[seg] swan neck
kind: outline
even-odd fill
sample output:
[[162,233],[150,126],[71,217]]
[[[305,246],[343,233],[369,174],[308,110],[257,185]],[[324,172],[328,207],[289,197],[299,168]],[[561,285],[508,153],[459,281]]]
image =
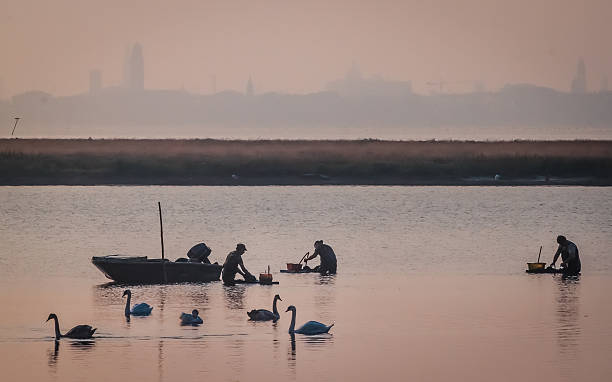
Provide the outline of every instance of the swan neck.
[[276,316],[280,316],[277,309],[277,299],[275,298],[273,302],[273,314]]
[[128,316],[130,315],[130,309],[131,297],[131,293],[128,293],[127,296],[126,304],[125,309],[125,315]]
[[58,319],[57,317],[53,317],[54,320],[55,332],[56,339],[60,339],[61,336]]
[[296,314],[296,310],[294,309],[292,309],[292,317],[291,322],[289,328],[289,333],[292,334],[294,333],[295,329]]

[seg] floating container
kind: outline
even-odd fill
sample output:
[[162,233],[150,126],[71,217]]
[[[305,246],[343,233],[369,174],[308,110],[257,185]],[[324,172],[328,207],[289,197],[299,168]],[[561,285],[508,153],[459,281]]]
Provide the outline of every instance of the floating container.
[[302,264],[291,263],[287,263],[287,270],[290,271],[300,271],[302,267]]
[[546,263],[537,262],[535,263],[528,263],[527,262],[528,270],[532,271],[537,270],[541,270],[545,269]]
[[272,284],[273,278],[272,274],[268,273],[260,273],[259,278],[259,282],[262,284]]

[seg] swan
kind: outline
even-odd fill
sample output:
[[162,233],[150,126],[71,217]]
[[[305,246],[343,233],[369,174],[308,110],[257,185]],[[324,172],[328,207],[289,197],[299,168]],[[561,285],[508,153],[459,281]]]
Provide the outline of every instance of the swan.
[[203,323],[203,320],[197,315],[199,314],[198,310],[194,309],[191,314],[183,313],[181,313],[180,317],[182,326],[183,325],[198,325]]
[[128,317],[131,315],[138,316],[146,316],[150,315],[153,308],[146,303],[140,303],[133,306],[131,310],[130,309],[131,296],[131,292],[129,289],[124,291],[123,296],[128,295],[125,308],[125,316]]
[[335,325],[333,324],[329,326],[316,321],[309,321],[296,330],[295,328],[296,314],[296,307],[292,305],[287,308],[286,312],[292,311],[292,316],[291,323],[289,329],[289,334],[298,333],[298,334],[313,335],[319,334],[328,333],[330,329]]
[[78,339],[87,339],[92,337],[96,329],[89,325],[80,325],[76,326],[68,331],[67,333],[63,334],[60,333],[58,318],[56,314],[52,313],[47,318],[46,322],[54,318],[55,324],[55,337],[57,341],[62,337]]
[[280,314],[278,313],[277,306],[277,300],[282,300],[278,294],[274,296],[272,312],[268,310],[264,309],[254,309],[247,313],[249,320],[256,321],[267,321],[272,320],[276,321],[280,318]]

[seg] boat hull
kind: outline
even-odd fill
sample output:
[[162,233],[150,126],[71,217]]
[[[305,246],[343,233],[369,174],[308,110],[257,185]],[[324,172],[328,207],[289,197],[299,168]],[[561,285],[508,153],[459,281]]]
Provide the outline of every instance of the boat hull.
[[222,267],[223,266],[216,264],[192,263],[188,262],[171,262],[167,260],[163,261],[160,259],[148,259],[145,257],[123,257],[106,256],[102,257],[93,257],[92,262],[106,277],[116,282],[131,284],[179,283],[188,282],[200,282],[219,281]]

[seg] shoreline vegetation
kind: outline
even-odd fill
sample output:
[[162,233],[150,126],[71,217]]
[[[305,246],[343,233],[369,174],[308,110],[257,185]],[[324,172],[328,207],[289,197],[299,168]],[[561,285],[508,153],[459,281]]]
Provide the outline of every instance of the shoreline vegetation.
[[332,140],[233,140],[196,139],[0,139],[0,185],[567,185],[612,186],[612,141],[577,140],[573,141],[434,141]]

